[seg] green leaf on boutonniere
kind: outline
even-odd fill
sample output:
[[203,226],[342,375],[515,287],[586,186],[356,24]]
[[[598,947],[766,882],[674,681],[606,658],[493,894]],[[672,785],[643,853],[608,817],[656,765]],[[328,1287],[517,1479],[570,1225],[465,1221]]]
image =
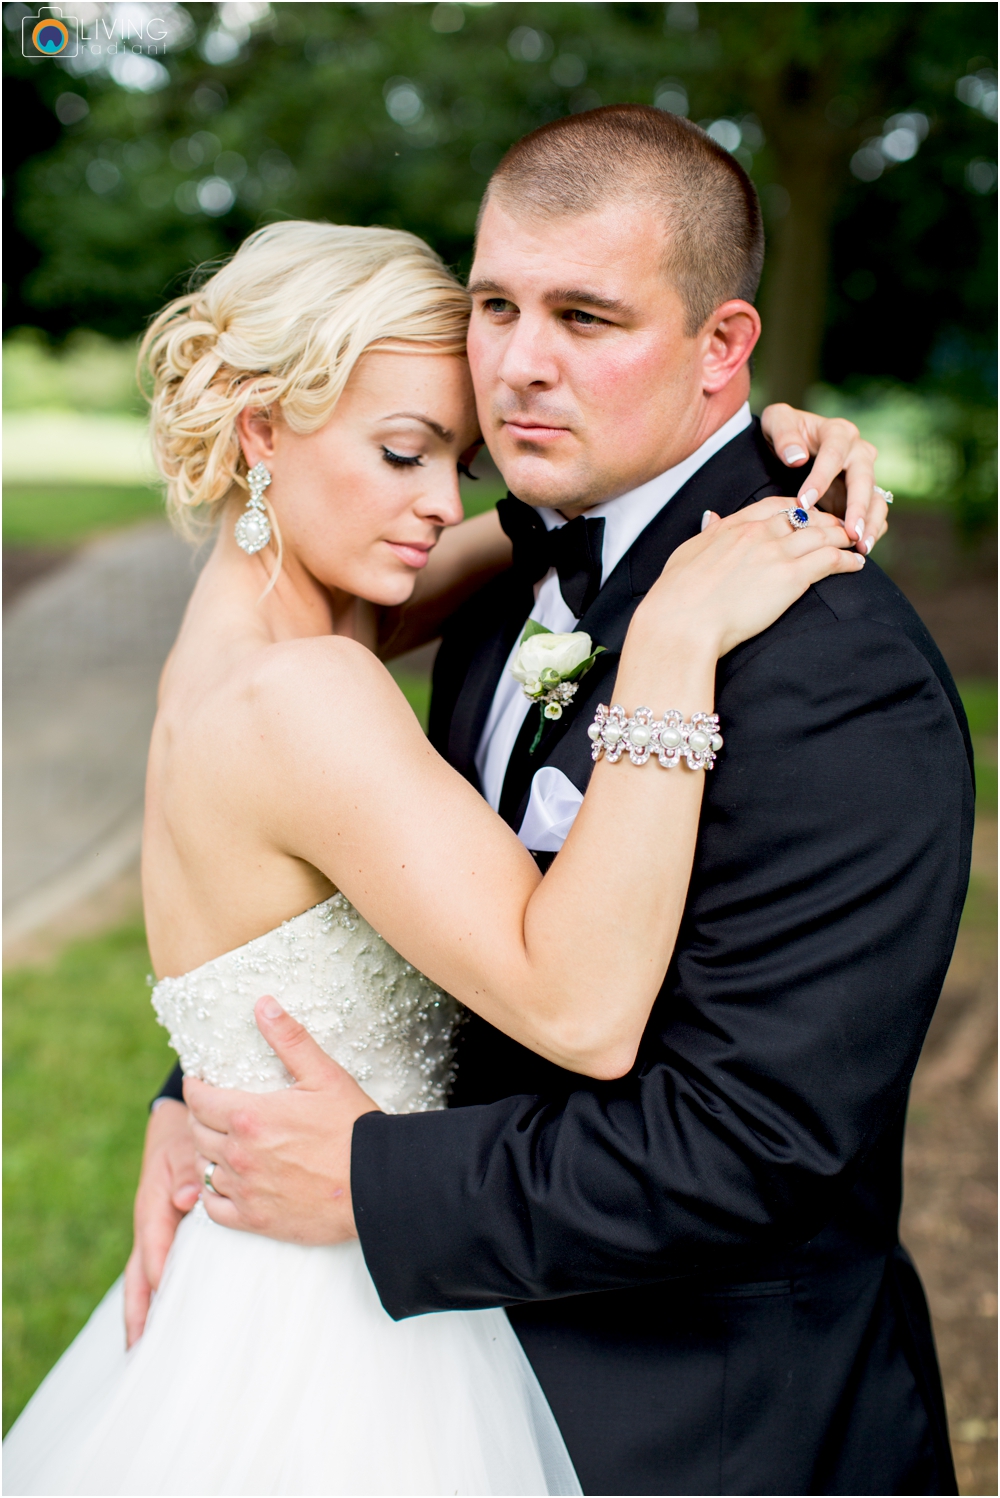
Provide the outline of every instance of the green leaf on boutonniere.
[[590,670],[596,661],[599,654],[606,653],[606,647],[601,646],[597,646],[591,655],[563,679],[571,681],[576,680]]

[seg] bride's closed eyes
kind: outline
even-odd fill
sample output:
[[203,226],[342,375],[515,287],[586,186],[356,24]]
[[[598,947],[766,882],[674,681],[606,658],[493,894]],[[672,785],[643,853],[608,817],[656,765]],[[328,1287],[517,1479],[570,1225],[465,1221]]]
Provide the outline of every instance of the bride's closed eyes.
[[[380,444],[384,461],[393,466],[400,467],[410,467],[423,466],[423,455],[419,454],[409,455],[398,453],[384,444]],[[459,460],[457,466],[459,474],[476,482],[478,476],[472,473],[468,464],[463,461]]]
[[397,453],[382,443],[381,448],[384,460],[391,465],[402,467],[422,466],[423,458],[421,454],[407,455]]

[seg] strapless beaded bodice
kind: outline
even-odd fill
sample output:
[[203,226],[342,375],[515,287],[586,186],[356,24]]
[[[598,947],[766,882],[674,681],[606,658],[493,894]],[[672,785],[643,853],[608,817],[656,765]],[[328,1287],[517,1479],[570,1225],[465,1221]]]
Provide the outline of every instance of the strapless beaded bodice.
[[153,987],[152,1002],[186,1073],[217,1086],[256,1092],[274,1091],[291,1084],[292,1078],[258,1031],[252,1009],[261,996],[271,993],[356,1080],[383,1110],[394,1114],[443,1108],[450,1080],[459,1005],[404,960],[339,893],[271,931],[181,977],[163,979]]

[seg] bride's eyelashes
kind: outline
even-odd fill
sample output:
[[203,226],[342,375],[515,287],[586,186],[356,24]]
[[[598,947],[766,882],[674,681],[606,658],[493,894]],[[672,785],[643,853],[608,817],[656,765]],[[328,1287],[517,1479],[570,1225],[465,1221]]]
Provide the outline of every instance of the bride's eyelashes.
[[468,478],[473,481],[478,481],[478,476],[472,473],[469,467],[466,463],[459,461],[457,465],[459,474]]
[[409,467],[422,466],[423,460],[421,454],[407,455],[398,453],[383,444],[381,448],[384,460],[391,465],[401,467]]

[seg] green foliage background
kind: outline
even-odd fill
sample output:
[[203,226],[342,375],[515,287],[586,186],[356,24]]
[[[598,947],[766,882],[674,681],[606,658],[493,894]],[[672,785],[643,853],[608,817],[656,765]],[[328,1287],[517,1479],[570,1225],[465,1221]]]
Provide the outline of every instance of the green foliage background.
[[[5,4],[7,113],[20,127],[7,133],[5,327],[36,326],[58,342],[82,327],[130,338],[195,269],[230,253],[253,228],[274,218],[304,217],[406,226],[427,239],[461,272],[469,263],[476,210],[490,172],[511,141],[547,120],[609,102],[687,99],[692,119],[739,123],[744,139],[737,152],[761,191],[769,246],[761,297],[765,328],[757,363],[760,396],[803,403],[819,379],[855,397],[878,398],[902,384],[937,400],[929,419],[956,456],[946,498],[968,538],[982,531],[995,516],[995,115],[962,99],[962,78],[996,79],[996,7],[978,3],[587,3],[287,3],[268,6],[169,5],[173,40],[154,65],[156,87],[117,82],[107,67],[23,59],[20,54],[21,4]],[[887,165],[876,180],[860,180],[849,165],[855,152],[909,110],[927,119],[927,136],[911,159]],[[196,200],[207,179],[223,178],[231,206],[208,213]],[[408,120],[391,116],[393,89],[412,88],[418,113]],[[74,119],[61,125],[59,99],[76,100]],[[111,25],[125,7],[89,6]]]
[[[71,77],[57,64],[20,58],[19,30],[8,32],[8,105],[26,126],[8,146],[14,171],[11,323],[40,323],[57,337],[80,324],[120,336],[132,334],[193,266],[229,252],[256,224],[279,215],[402,225],[427,238],[459,268],[468,262],[476,209],[490,171],[511,141],[544,121],[604,102],[653,102],[664,79],[681,82],[695,120],[753,116],[764,138],[746,162],[761,189],[773,236],[781,237],[781,186],[801,158],[825,184],[832,247],[822,374],[836,384],[857,374],[959,386],[967,399],[989,399],[995,196],[969,189],[968,162],[995,156],[995,129],[981,113],[956,99],[955,84],[968,68],[995,66],[995,13],[980,4],[417,4],[280,3],[271,8],[227,65],[205,62],[219,7],[190,5],[188,39],[161,59],[166,85],[149,93],[120,87],[101,71]],[[931,131],[917,155],[867,183],[851,175],[849,157],[896,110],[924,111]],[[223,153],[234,153],[219,168],[234,178],[235,203],[219,218],[178,208],[177,188],[204,178]],[[386,96],[398,82],[412,82],[425,105],[419,119],[400,125],[387,113]],[[63,129],[52,115],[57,98],[69,88],[90,105],[86,118]],[[528,27],[542,39],[538,56],[517,55],[517,31]]]

